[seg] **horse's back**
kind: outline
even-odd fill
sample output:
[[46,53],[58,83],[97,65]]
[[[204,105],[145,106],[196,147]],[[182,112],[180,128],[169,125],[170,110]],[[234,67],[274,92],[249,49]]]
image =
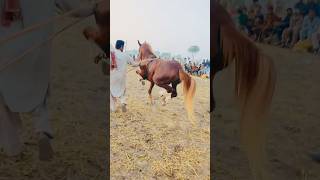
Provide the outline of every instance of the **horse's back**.
[[159,80],[163,82],[164,81],[175,81],[179,80],[179,71],[183,69],[181,65],[178,61],[172,60],[158,60],[156,64],[155,65],[154,77]]
[[177,61],[173,60],[162,60],[159,64],[159,68],[164,70],[165,71],[174,71],[178,72],[181,68],[182,70],[182,68],[181,64]]

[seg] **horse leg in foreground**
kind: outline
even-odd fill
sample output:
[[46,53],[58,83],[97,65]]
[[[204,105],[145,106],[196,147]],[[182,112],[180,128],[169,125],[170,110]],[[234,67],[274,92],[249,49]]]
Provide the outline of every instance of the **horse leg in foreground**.
[[152,90],[154,86],[154,82],[151,82],[148,92],[149,95],[149,99],[152,106],[154,104],[152,96]]
[[176,82],[178,83],[175,82],[173,83],[172,84],[172,89],[171,98],[177,97],[177,89],[176,91],[177,85],[181,82]]
[[183,84],[183,89],[185,105],[187,111],[188,117],[192,124],[195,125],[195,121],[193,109],[193,98],[195,94],[196,88],[196,84],[194,79],[192,79],[190,75],[189,75],[181,69],[179,71],[179,77]]

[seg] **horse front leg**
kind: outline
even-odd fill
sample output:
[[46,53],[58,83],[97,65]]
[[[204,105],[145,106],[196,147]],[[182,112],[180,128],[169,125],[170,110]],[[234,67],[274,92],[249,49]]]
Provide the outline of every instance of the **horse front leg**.
[[152,90],[154,86],[154,82],[151,82],[148,92],[149,96],[150,103],[153,104],[152,91]]

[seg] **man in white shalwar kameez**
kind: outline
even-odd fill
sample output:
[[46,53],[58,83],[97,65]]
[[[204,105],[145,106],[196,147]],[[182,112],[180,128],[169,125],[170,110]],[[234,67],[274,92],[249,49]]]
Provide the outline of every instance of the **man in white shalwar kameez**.
[[116,48],[111,47],[110,50],[111,56],[110,60],[111,60],[110,81],[110,108],[113,113],[116,109],[116,100],[119,98],[123,113],[124,112],[126,112],[126,95],[125,97],[126,89],[126,82],[127,68],[127,64],[130,64],[135,67],[138,66],[138,63],[134,61],[134,59],[124,52],[124,41],[120,40],[119,39],[116,43]]
[[[43,42],[53,34],[53,22],[36,30],[24,34],[4,44],[0,44],[0,138],[0,149],[3,149],[6,154],[12,156],[18,155],[22,150],[22,144],[20,139],[21,125],[20,113],[27,112],[31,112],[34,123],[34,127],[39,139],[39,160],[50,160],[53,156],[53,152],[51,146],[51,141],[53,133],[49,120],[47,105],[47,101],[49,89],[49,80],[51,56],[51,41],[49,41],[37,49],[29,53],[17,62],[9,65],[3,70],[3,65],[22,54],[28,49]],[[36,24],[50,19],[55,16],[55,8],[56,6],[64,12],[69,11],[83,5],[77,0],[0,0],[0,16],[1,20],[0,27],[0,39],[2,39]],[[86,17],[92,15],[96,6],[95,4],[88,3],[88,6],[81,9],[72,16],[81,17]]]

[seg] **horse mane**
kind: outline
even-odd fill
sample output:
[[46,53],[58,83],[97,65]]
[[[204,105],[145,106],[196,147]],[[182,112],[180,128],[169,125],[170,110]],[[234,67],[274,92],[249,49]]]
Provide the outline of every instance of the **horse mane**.
[[147,49],[150,55],[151,55],[153,56],[149,58],[157,58],[157,57],[154,52],[150,44],[146,42],[144,42],[141,46]]
[[263,180],[268,179],[264,169],[265,169],[266,155],[265,149],[266,139],[266,130],[267,122],[266,115],[271,104],[273,94],[275,86],[275,69],[272,59],[261,52],[252,40],[251,40],[239,31],[238,31],[229,14],[216,0],[213,0],[213,8],[211,16],[213,25],[213,53],[222,60],[222,68],[225,68],[233,62],[235,65],[235,94],[239,103],[241,112],[240,129],[240,137],[244,148],[249,160],[249,163],[255,179]]

